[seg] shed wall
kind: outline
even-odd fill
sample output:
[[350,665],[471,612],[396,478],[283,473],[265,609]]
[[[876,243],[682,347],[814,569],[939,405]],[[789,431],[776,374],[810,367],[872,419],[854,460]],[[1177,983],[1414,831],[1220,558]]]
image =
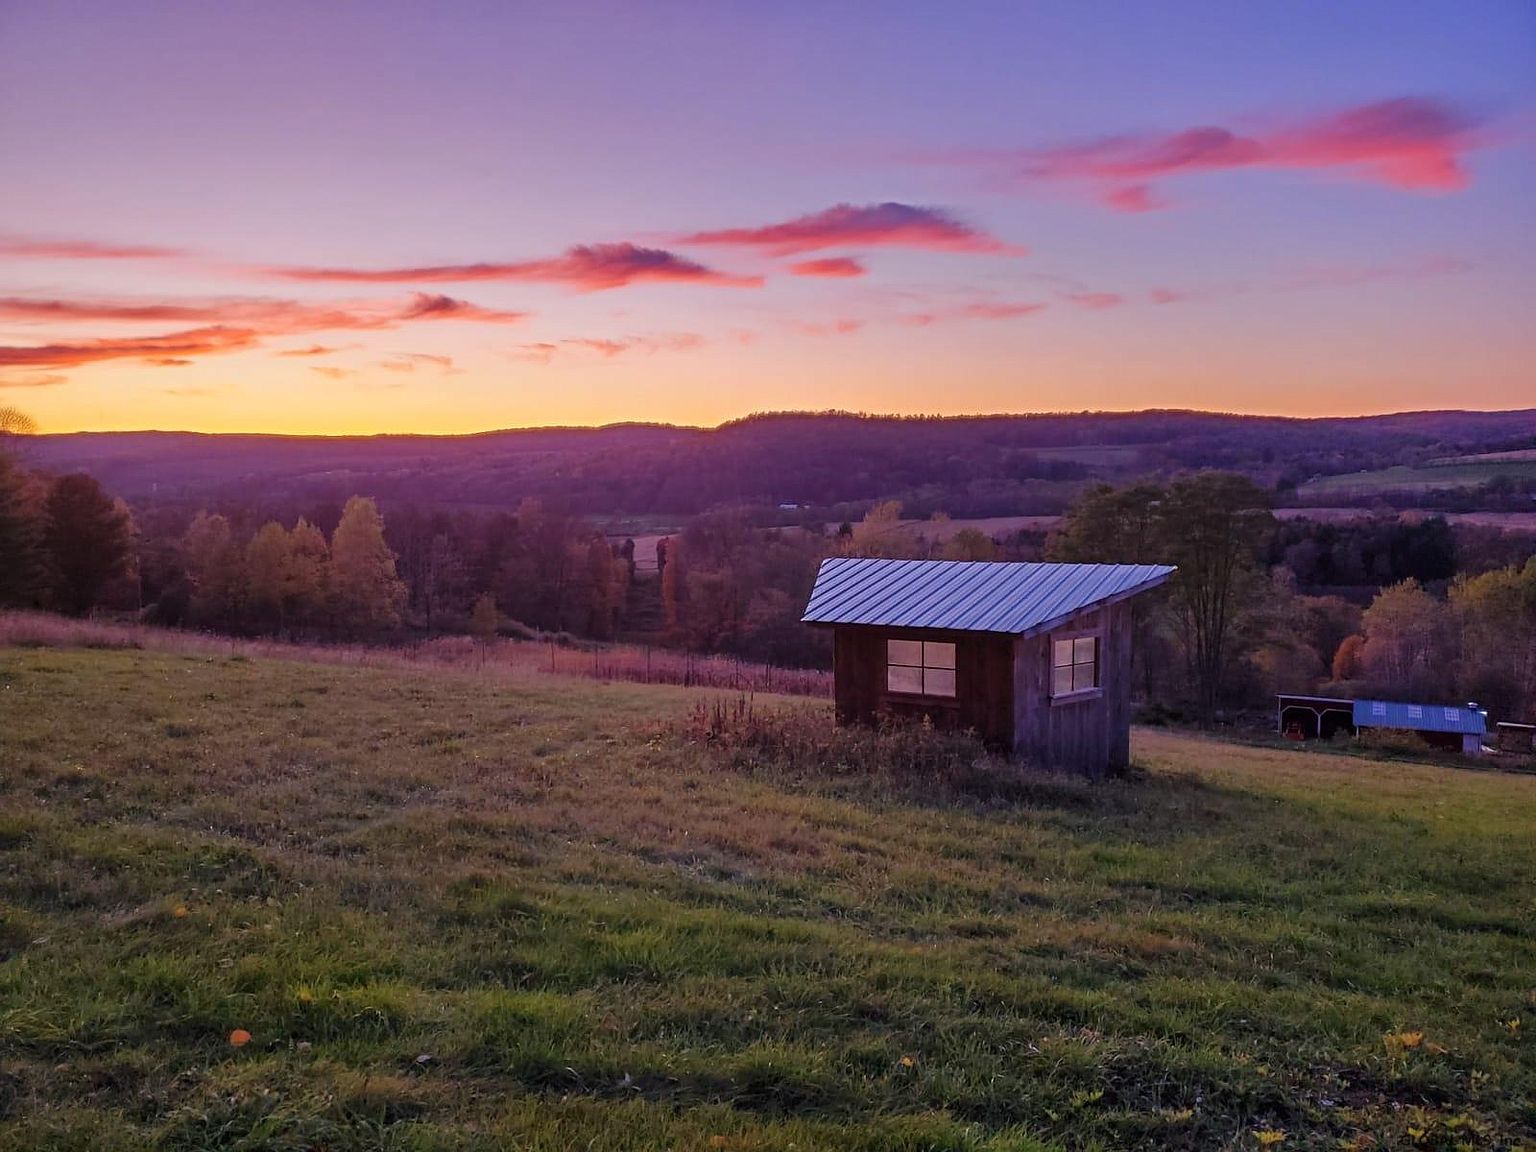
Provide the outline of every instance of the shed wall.
[[[1081,772],[1096,777],[1126,769],[1130,763],[1131,607],[1129,601],[1085,612],[1069,620],[1049,634],[1017,639],[1014,643],[1014,751],[1043,766]],[[1057,700],[1050,693],[1052,636],[1093,633],[1100,637],[1100,688],[1092,694]]]
[[[1012,638],[997,634],[918,629],[845,626],[836,628],[834,638],[834,696],[838,720],[843,723],[872,723],[881,712],[907,716],[928,715],[937,726],[973,730],[988,744],[1009,751],[1014,743],[1013,673],[1014,669]],[[887,641],[891,639],[921,639],[952,642],[956,645],[956,697],[951,701],[894,694],[887,690]]]

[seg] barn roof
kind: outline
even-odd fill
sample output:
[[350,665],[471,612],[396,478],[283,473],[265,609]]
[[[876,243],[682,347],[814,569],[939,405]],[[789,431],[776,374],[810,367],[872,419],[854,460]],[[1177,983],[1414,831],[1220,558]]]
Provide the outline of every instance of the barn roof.
[[883,559],[842,557],[823,560],[803,620],[815,624],[861,624],[1018,634],[1042,631],[1090,607],[1125,598],[1163,583],[1175,568],[1163,565],[1029,563]]
[[1353,710],[1355,727],[1368,727],[1482,735],[1487,733],[1487,718],[1485,712],[1470,706],[1451,706],[1368,700],[1355,700]]

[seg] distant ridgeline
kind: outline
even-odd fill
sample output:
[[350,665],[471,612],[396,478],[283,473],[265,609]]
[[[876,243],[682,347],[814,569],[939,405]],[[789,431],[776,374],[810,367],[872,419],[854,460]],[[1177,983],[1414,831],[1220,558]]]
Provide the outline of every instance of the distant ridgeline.
[[1307,420],[1168,411],[965,417],[874,417],[843,413],[765,414],[706,429],[643,424],[503,431],[464,436],[286,437],[245,434],[85,433],[38,437],[28,445],[32,465],[52,471],[86,470],[136,505],[248,500],[254,491],[275,504],[337,499],[364,491],[387,505],[406,502],[464,507],[512,507],[525,498],[557,499],[575,513],[636,516],[688,514],[731,505],[814,507],[838,518],[875,499],[900,499],[911,516],[943,511],[957,517],[1058,513],[1089,480],[1117,481],[1207,467],[1237,470],[1281,491],[1324,477],[1406,466],[1483,452],[1515,452],[1536,446],[1536,410],[1491,413],[1447,412]]

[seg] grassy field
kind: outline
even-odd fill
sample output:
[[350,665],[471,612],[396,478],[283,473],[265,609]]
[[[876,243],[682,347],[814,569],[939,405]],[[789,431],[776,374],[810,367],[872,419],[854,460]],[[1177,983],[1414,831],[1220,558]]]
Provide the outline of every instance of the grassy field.
[[700,699],[684,689],[151,652],[0,649],[0,1149],[579,1149],[1502,1148],[1530,1146],[1536,1116],[1536,780],[1138,733],[1135,777],[1099,788],[1047,779],[1001,804],[735,769],[662,724]]
[[1478,486],[1500,477],[1508,477],[1515,480],[1536,477],[1536,459],[1512,453],[1498,453],[1485,456],[1471,456],[1444,458],[1421,467],[1397,466],[1375,471],[1351,473],[1321,477],[1299,485],[1297,495],[1306,499],[1349,496],[1376,495],[1388,492],[1415,492]]

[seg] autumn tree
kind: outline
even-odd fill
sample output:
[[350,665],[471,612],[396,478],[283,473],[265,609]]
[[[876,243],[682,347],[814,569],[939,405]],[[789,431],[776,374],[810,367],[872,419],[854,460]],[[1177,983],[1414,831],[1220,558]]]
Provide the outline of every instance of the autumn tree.
[[1440,695],[1451,687],[1452,637],[1447,607],[1428,593],[1417,580],[1409,579],[1382,590],[1362,616],[1362,630],[1365,640],[1361,653],[1362,670],[1376,691],[1391,695],[1424,698]]
[[1235,624],[1262,588],[1256,561],[1259,545],[1272,524],[1266,492],[1248,478],[1231,473],[1205,472],[1173,481],[1157,506],[1156,533],[1164,559],[1179,568],[1169,585],[1169,603],[1180,626],[1196,692],[1196,702],[1202,722],[1209,724],[1220,702],[1224,680],[1232,659]]
[[681,537],[674,536],[664,538],[658,542],[658,561],[660,568],[660,580],[665,629],[670,634],[676,634],[681,624],[681,606],[684,590],[683,570],[684,566]]
[[1459,635],[1461,658],[1458,685],[1463,696],[1487,705],[1498,715],[1523,721],[1536,716],[1536,556],[1521,566],[1502,567],[1475,577],[1459,577],[1450,588],[1449,603]]
[[1363,651],[1366,642],[1364,636],[1357,633],[1345,637],[1336,650],[1331,663],[1331,674],[1334,681],[1349,681],[1359,679],[1364,672]]
[[954,533],[944,545],[942,549],[942,558],[950,560],[971,561],[989,561],[997,559],[997,547],[994,540],[975,528],[965,527]]
[[345,632],[359,636],[383,632],[398,626],[407,591],[396,574],[395,557],[385,540],[383,520],[374,501],[366,497],[354,496],[347,503],[331,540],[330,587],[338,623]]
[[44,506],[43,529],[43,549],[54,601],[63,612],[81,616],[95,606],[106,583],[124,571],[129,559],[132,536],[130,522],[122,506],[113,500],[94,478],[81,472],[60,477],[50,488]]
[[279,522],[271,521],[262,526],[247,545],[245,559],[248,605],[254,625],[265,631],[282,632],[286,626],[288,609],[293,597],[293,566],[290,534]]
[[1047,543],[1047,556],[1051,561],[1085,563],[1166,563],[1166,524],[1161,511],[1165,495],[1163,488],[1150,484],[1140,484],[1119,488],[1101,484],[1089,490],[1071,507],[1060,528]]
[[329,547],[323,533],[302,516],[289,534],[287,596],[284,613],[290,625],[314,628],[324,620],[329,607]]
[[245,585],[245,559],[243,550],[236,543],[228,520],[222,515],[199,512],[182,538],[181,551],[191,589],[190,612],[192,621],[202,627],[229,630],[237,625],[244,599]]

